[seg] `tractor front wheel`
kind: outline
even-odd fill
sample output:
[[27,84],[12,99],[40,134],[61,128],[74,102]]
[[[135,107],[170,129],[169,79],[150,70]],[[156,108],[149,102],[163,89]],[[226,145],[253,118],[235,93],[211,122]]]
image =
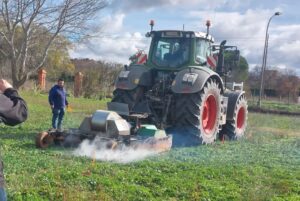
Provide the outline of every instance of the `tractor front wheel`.
[[221,139],[235,140],[239,139],[243,137],[246,129],[247,123],[247,118],[248,112],[247,108],[248,108],[247,102],[244,95],[242,95],[238,98],[234,111],[233,120],[231,121],[227,121],[225,125],[223,127],[220,136]]

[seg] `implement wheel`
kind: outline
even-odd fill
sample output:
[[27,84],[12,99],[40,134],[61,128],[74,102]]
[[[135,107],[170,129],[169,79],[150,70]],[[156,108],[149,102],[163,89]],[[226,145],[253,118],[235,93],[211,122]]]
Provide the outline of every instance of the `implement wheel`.
[[47,132],[46,131],[39,133],[36,137],[36,147],[38,148],[42,148],[42,149],[46,148],[51,144],[53,143],[53,137]]

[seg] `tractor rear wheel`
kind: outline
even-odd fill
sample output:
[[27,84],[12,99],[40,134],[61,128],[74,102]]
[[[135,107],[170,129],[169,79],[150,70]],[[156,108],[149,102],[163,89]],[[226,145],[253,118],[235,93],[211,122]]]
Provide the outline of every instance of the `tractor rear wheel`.
[[221,90],[219,85],[214,79],[209,79],[201,91],[197,93],[191,94],[181,94],[177,96],[176,103],[176,127],[180,128],[184,128],[187,132],[198,136],[201,144],[208,144],[213,142],[216,138],[219,131],[220,124],[221,106]]
[[227,121],[225,125],[223,127],[220,136],[221,139],[235,140],[239,139],[244,136],[247,124],[247,118],[248,112],[247,108],[248,108],[247,102],[244,95],[242,95],[238,98],[234,111],[233,120],[231,121]]
[[140,87],[138,87],[132,90],[116,89],[115,89],[113,93],[113,97],[114,96],[111,102],[117,102],[124,103],[128,104],[129,108],[130,111],[136,103],[140,100],[143,92],[143,89]]

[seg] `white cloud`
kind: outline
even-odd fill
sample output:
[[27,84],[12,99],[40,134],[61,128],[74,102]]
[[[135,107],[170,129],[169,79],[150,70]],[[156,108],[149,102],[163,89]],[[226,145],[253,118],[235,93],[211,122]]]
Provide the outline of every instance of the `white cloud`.
[[92,34],[92,37],[86,39],[75,45],[74,49],[68,50],[72,58],[88,58],[98,60],[103,60],[127,64],[129,61],[129,57],[135,53],[140,49],[147,50],[148,46],[148,41],[141,33],[137,32],[129,33],[131,32],[124,32],[123,28],[123,22],[126,14],[118,13],[114,15],[109,15],[102,19],[103,28],[97,32]]
[[149,10],[154,8],[163,7],[168,7],[168,8],[176,6],[180,6],[181,8],[185,7],[189,7],[197,5],[201,5],[202,8],[208,8],[212,9],[213,8],[218,7],[226,2],[226,0],[212,0],[208,2],[207,0],[151,0],[153,1],[145,0],[113,0],[111,5],[115,10],[124,12],[128,12],[138,10]]
[[126,64],[129,62],[129,57],[141,49],[143,50],[147,50],[148,44],[148,39],[145,40],[141,33],[137,32],[133,33],[128,32],[121,35],[114,35],[97,38],[90,39],[81,44],[78,45],[75,49],[70,51],[71,57],[76,58],[84,58],[86,57],[97,60],[104,60],[108,61],[121,63]]
[[103,25],[102,30],[106,32],[104,33],[116,33],[122,30],[123,26],[123,22],[125,17],[125,14],[121,13],[116,13],[118,14],[110,15],[109,15],[101,19]]
[[[227,45],[236,45],[241,51],[242,56],[244,56],[252,66],[261,65],[265,38],[266,27],[269,19],[278,9],[270,10],[255,10],[249,9],[243,13],[237,12],[220,12],[214,13],[203,11],[193,11],[189,13],[189,18],[194,20],[196,24],[200,20],[204,21],[203,16],[211,16],[212,20],[211,34],[216,38],[218,43],[222,40],[228,40]],[[300,31],[300,25],[294,24],[278,26],[276,23],[277,18],[281,17],[276,16],[271,22],[269,26],[269,32],[268,65],[271,66],[285,66],[289,68],[293,67],[294,68],[300,67],[298,64],[300,60],[300,49],[300,35],[298,34]]]
[[[160,16],[154,16],[162,25],[171,27],[161,27],[165,29],[174,27],[174,23],[185,22],[185,29],[198,30],[202,25],[202,30],[206,30],[204,24],[207,19],[211,20],[212,24],[210,33],[216,38],[217,43],[223,40],[228,40],[227,45],[236,45],[241,51],[241,55],[245,56],[251,66],[261,65],[266,27],[269,18],[277,11],[283,11],[283,16],[275,17],[272,21],[269,28],[269,38],[268,61],[268,66],[275,66],[299,68],[300,48],[300,24],[286,23],[282,24],[282,20],[287,14],[295,13],[292,5],[287,3],[292,1],[271,0],[264,1],[252,0],[241,1],[235,0],[214,0],[210,1],[198,0],[156,0],[150,1],[130,0],[114,0],[112,4],[113,8],[113,14],[109,15],[102,19],[103,29],[95,33],[96,38],[91,38],[83,43],[78,45],[75,50],[70,51],[72,57],[87,57],[95,59],[101,59],[125,63],[128,63],[128,58],[139,49],[147,49],[149,44],[149,40],[145,39],[143,30],[148,31],[148,26],[142,27],[135,27],[140,20],[148,21],[150,15],[162,11],[167,8],[168,16],[164,18]],[[128,21],[129,12],[135,12],[135,16],[141,17]],[[148,13],[146,18],[145,11]],[[123,25],[125,20],[126,26]]]
[[279,51],[285,54],[290,55],[293,57],[295,57],[295,56],[299,58],[300,56],[300,42],[299,40],[297,41],[292,41],[288,43],[285,43],[278,47],[278,51]]

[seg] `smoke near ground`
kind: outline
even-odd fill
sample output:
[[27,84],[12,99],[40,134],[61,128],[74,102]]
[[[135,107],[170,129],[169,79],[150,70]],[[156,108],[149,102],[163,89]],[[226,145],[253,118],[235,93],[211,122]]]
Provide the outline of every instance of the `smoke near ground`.
[[122,148],[118,148],[113,150],[107,147],[107,143],[105,143],[101,142],[100,138],[97,137],[93,140],[84,140],[79,146],[73,153],[76,156],[83,156],[88,157],[94,160],[105,161],[110,161],[120,163],[128,163],[142,160],[148,157],[159,154],[156,152],[143,149],[135,149],[128,147],[123,146]]

